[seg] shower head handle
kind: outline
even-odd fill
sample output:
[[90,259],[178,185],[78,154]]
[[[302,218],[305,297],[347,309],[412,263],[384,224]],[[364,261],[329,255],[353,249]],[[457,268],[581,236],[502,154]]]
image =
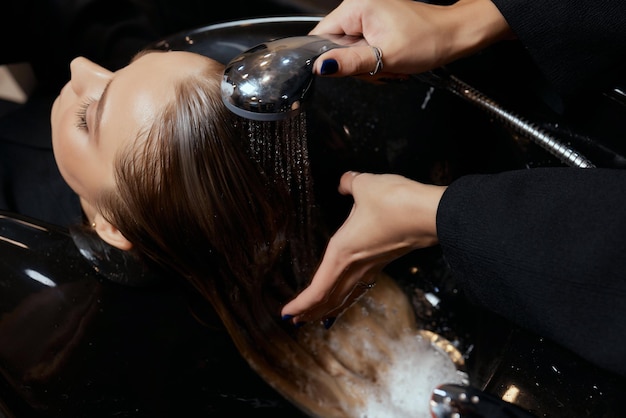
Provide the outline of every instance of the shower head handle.
[[239,116],[249,119],[263,121],[276,121],[292,117],[301,112],[304,101],[314,79],[313,64],[316,58],[328,50],[355,44],[363,39],[349,36],[327,36],[307,35],[305,36],[287,37],[261,43],[237,56],[226,65],[221,85],[222,98],[227,108]]

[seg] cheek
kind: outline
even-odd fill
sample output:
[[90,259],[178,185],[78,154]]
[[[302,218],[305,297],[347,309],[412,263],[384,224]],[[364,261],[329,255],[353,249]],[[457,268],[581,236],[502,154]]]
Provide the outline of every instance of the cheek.
[[85,192],[83,182],[88,171],[86,171],[89,165],[88,155],[84,145],[87,140],[86,133],[78,129],[75,125],[75,114],[70,111],[56,111],[59,109],[54,109],[51,120],[53,149],[55,159],[60,172],[64,179],[73,190],[79,195],[84,196]]

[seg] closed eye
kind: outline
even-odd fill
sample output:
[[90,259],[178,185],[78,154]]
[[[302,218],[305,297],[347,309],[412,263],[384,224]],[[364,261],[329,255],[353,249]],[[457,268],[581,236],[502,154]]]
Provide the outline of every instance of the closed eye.
[[76,127],[82,130],[88,131],[87,116],[87,111],[89,107],[96,100],[92,99],[88,99],[81,103],[76,113],[77,120]]

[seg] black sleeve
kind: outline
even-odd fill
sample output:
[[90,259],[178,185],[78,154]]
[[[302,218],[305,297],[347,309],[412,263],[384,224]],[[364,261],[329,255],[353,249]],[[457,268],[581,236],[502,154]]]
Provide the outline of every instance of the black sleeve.
[[624,73],[626,66],[626,2],[622,0],[567,0],[545,1],[513,0],[492,0],[503,15],[518,38],[546,77],[559,92],[566,97],[613,86]]
[[561,344],[597,365],[626,375],[626,170],[559,168],[538,168],[491,175],[474,175],[461,178],[451,184],[441,200],[437,217],[438,234],[444,255],[469,298],[478,304],[522,326]]

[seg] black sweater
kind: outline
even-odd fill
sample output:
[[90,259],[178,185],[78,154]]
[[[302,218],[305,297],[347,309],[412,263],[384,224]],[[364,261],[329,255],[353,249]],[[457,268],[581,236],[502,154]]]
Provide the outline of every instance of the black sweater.
[[[475,175],[460,178],[450,185],[440,202],[437,219],[438,234],[444,255],[467,294],[474,302],[525,327],[557,342],[600,366],[626,375],[626,171],[614,169],[542,168],[515,171],[493,175]],[[563,94],[578,94],[589,88],[600,89],[615,81],[614,75],[624,68],[626,53],[626,2],[619,0],[568,0],[531,2],[524,0],[493,0],[546,77]]]

